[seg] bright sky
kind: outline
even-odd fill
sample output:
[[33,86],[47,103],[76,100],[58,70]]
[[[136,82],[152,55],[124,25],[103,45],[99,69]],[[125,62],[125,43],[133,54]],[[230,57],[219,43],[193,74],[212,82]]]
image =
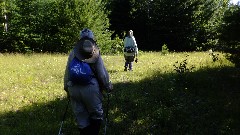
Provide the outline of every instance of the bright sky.
[[238,4],[236,3],[240,1],[240,0],[231,0],[231,3]]

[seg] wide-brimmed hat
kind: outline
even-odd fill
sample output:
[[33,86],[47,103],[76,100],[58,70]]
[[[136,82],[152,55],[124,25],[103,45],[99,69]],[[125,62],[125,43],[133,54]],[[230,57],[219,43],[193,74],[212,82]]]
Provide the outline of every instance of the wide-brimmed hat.
[[99,49],[96,44],[96,43],[91,40],[93,39],[83,39],[85,40],[81,40],[77,42],[75,47],[74,48],[74,53],[75,55],[78,59],[87,63],[95,63],[97,60],[99,56]]

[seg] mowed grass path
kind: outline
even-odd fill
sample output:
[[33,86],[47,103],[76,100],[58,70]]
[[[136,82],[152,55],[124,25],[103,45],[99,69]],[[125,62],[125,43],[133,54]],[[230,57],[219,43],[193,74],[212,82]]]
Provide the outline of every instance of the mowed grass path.
[[[240,102],[240,73],[239,69],[234,68],[232,64],[223,57],[223,54],[219,53],[218,60],[214,62],[211,56],[206,52],[172,53],[166,55],[162,55],[158,52],[140,52],[139,57],[139,62],[134,64],[134,72],[123,72],[124,59],[122,55],[107,55],[102,56],[114,86],[114,91],[111,96],[108,133],[112,135],[134,134],[139,135],[154,134],[152,135],[166,134],[240,134],[239,126],[240,122],[239,116],[240,110],[239,106]],[[63,89],[63,77],[68,55],[60,54],[31,54],[27,55],[17,54],[0,54],[0,135],[38,135],[48,135],[57,134],[60,126],[60,122],[67,103],[66,94]],[[78,134],[71,110],[69,110],[64,129],[66,134]],[[180,74],[175,71],[176,67],[180,67],[180,63],[186,60],[184,73]],[[104,101],[104,107],[106,107],[106,101]]]

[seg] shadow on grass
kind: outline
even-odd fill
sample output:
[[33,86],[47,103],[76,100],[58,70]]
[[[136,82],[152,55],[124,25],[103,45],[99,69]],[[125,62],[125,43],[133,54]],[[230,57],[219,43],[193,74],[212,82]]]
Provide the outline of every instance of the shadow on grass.
[[132,134],[141,135],[151,134],[155,135],[164,134],[195,134],[199,135],[214,134],[240,134],[239,124],[240,126],[240,116],[239,118],[240,110],[240,70],[235,68],[225,67],[226,68],[204,69],[191,73],[187,73],[183,75],[175,74],[161,74],[155,73],[153,77],[141,81],[137,83],[125,83],[115,84],[116,91],[111,100],[111,107],[109,134],[126,135]]
[[[3,114],[0,115],[1,122],[0,123],[0,129],[1,135],[53,135],[57,135],[60,127],[60,123],[67,105],[67,99],[56,99],[58,100],[47,103],[38,104],[34,104],[30,106],[24,107],[20,110],[18,110],[14,112],[10,112]],[[69,107],[67,116],[65,124],[64,122],[64,126],[63,130],[65,130],[67,134],[73,134],[77,130],[75,126],[69,126],[70,125],[74,125],[72,113],[70,107]],[[66,130],[66,128],[71,128],[69,129]]]
[[[154,134],[152,135],[167,134],[195,134],[199,135],[214,134],[240,134],[240,117],[239,119],[240,109],[239,105],[240,103],[240,71],[237,69],[226,67],[227,68],[208,69],[204,69],[191,73],[187,73],[182,76],[173,73],[171,74],[165,74],[155,73],[151,78],[147,78],[139,82],[129,82],[114,84],[115,91],[110,98],[109,125],[107,130],[109,135],[131,135],[129,134],[139,135]],[[57,134],[60,127],[60,123],[67,104],[67,99],[57,99],[57,100],[44,104],[35,104],[25,107],[18,111],[14,112],[8,112],[4,114],[0,114],[0,129],[1,135],[52,135]],[[71,109],[69,109],[66,121],[64,125],[65,134],[73,135],[78,134]],[[104,105],[106,105],[106,101],[104,101]]]

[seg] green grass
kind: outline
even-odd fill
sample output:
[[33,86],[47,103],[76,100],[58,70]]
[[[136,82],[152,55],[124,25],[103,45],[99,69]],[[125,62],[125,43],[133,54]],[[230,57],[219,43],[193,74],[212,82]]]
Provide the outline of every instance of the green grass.
[[[105,64],[110,74],[114,87],[114,91],[110,98],[110,111],[109,119],[108,134],[113,135],[127,135],[132,134],[141,135],[178,134],[192,134],[203,135],[210,134],[233,135],[240,134],[240,120],[239,116],[240,112],[240,70],[224,58],[223,54],[219,53],[217,61],[213,62],[212,58],[207,52],[175,53],[164,55],[158,52],[140,52],[139,57],[139,62],[134,64],[134,72],[123,72],[124,61],[123,56],[118,55],[110,56],[103,56]],[[28,55],[16,54],[0,54],[0,131],[1,135],[48,135],[57,134],[60,126],[61,119],[67,103],[66,94],[63,89],[63,77],[67,59],[67,55],[59,54],[32,54]],[[71,110],[69,109],[64,129],[66,134],[70,134],[74,135],[78,133]],[[175,71],[185,59],[186,60],[182,74]],[[106,101],[104,101],[104,107],[106,107]]]

